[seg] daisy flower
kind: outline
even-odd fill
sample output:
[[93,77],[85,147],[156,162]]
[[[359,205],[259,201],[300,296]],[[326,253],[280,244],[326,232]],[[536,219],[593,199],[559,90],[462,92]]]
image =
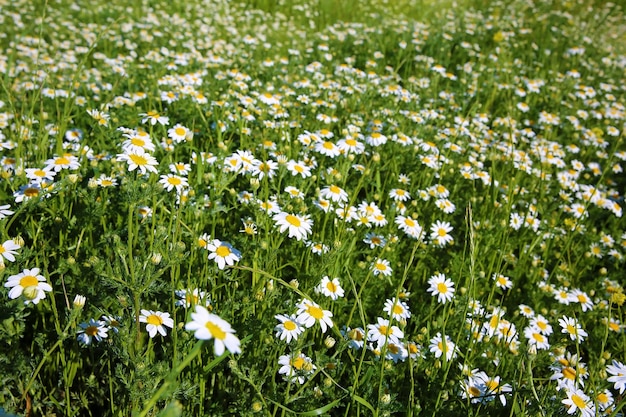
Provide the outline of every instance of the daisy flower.
[[178,175],[170,174],[165,175],[161,175],[159,182],[164,188],[167,192],[172,191],[172,189],[175,189],[177,193],[181,193],[184,188],[188,186],[188,182],[186,178]]
[[316,366],[312,363],[312,359],[301,353],[294,355],[284,355],[280,356],[278,362],[280,366],[278,373],[288,380],[302,384],[306,381],[307,377],[314,373]]
[[211,302],[205,291],[202,291],[197,288],[192,289],[194,290],[188,289],[176,290],[174,295],[178,298],[174,305],[181,306],[187,308],[197,305],[202,304],[210,308]]
[[157,332],[164,336],[167,334],[165,327],[173,328],[174,322],[169,313],[166,312],[154,311],[142,309],[139,318],[139,322],[147,324],[146,329],[148,332],[150,337],[153,338],[156,336]]
[[588,336],[587,332],[584,331],[581,326],[576,319],[571,317],[563,316],[558,322],[562,329],[562,333],[568,334],[570,337],[570,339],[579,343],[584,341],[584,338]]
[[527,326],[524,330],[524,335],[528,341],[529,349],[530,353],[536,353],[537,350],[548,349],[550,348],[548,337],[543,334],[540,329],[532,326]]
[[619,391],[620,394],[623,394],[626,389],[626,365],[620,362],[613,360],[611,365],[608,365],[606,369],[607,373],[611,375],[606,381],[614,383],[614,389]]
[[346,326],[340,333],[345,337],[348,342],[348,347],[352,349],[360,349],[364,346],[364,342],[366,337],[364,330],[361,327],[352,329]]
[[274,215],[273,218],[281,233],[282,233],[288,230],[288,235],[290,238],[294,237],[298,240],[306,239],[311,230],[313,224],[308,215],[300,216],[302,215],[292,214],[285,212],[281,212]]
[[393,199],[393,200],[397,202],[400,201],[404,202],[410,199],[410,194],[408,191],[401,189],[392,189],[389,193],[389,197]]
[[35,268],[31,269],[24,269],[20,274],[9,276],[7,282],[3,285],[7,288],[11,288],[8,295],[10,299],[15,299],[22,295],[26,298],[24,304],[30,304],[28,303],[38,304],[40,300],[45,299],[45,292],[49,292],[52,291],[52,287],[46,282],[46,278],[39,274],[39,268]]
[[320,195],[322,199],[328,200],[332,201],[336,203],[348,203],[348,195],[346,191],[339,187],[335,185],[330,185],[320,190]]
[[289,343],[293,340],[297,340],[298,336],[305,330],[302,326],[298,321],[295,315],[288,316],[279,314],[274,317],[281,323],[277,324],[274,329],[276,332],[276,337]]
[[427,290],[427,292],[430,292],[432,296],[438,296],[438,303],[445,303],[451,301],[453,297],[455,290],[453,281],[446,277],[444,274],[440,273],[431,277],[428,281],[430,286]]
[[431,233],[430,238],[435,245],[443,247],[452,242],[453,240],[452,236],[449,234],[453,229],[449,222],[442,221],[437,221],[430,227]]
[[125,152],[133,152],[141,149],[148,152],[155,152],[155,146],[151,139],[150,135],[146,132],[142,130],[134,131],[136,130],[130,130],[129,132],[122,135],[127,138],[122,144],[122,150]]
[[391,269],[390,264],[388,260],[378,258],[372,265],[372,270],[374,275],[376,276],[381,275],[386,276],[390,276],[392,273],[392,267]]
[[592,400],[581,389],[571,386],[566,390],[567,398],[563,400],[562,399],[562,403],[567,406],[567,414],[573,414],[579,411],[581,416],[586,417],[593,417],[595,414],[595,407]]
[[86,346],[92,343],[94,338],[98,343],[103,339],[108,337],[108,331],[109,329],[104,321],[90,319],[89,322],[84,322],[79,324],[80,329],[78,331],[77,340],[82,344]]
[[168,130],[168,137],[174,141],[174,142],[179,143],[186,141],[190,141],[193,137],[193,132],[186,127],[180,124],[176,124],[176,125]]
[[20,249],[20,245],[13,240],[8,240],[0,245],[0,263],[2,263],[2,258],[4,258],[10,262],[14,262],[15,259],[14,255],[17,255],[17,250]]
[[168,125],[169,123],[169,118],[164,116],[161,116],[158,112],[154,111],[149,111],[146,113],[140,113],[139,116],[143,116],[144,117],[141,122],[145,124],[147,122],[153,126],[157,124],[158,123],[164,126]]
[[158,161],[151,155],[142,149],[138,149],[130,152],[117,155],[117,161],[127,162],[128,166],[128,170],[133,171],[138,168],[142,174],[146,174],[146,171],[149,171],[153,173],[157,173],[156,165],[158,165]]
[[344,291],[341,286],[338,278],[334,278],[331,280],[328,276],[324,276],[319,284],[316,288],[316,292],[321,293],[325,296],[335,300],[344,296]]
[[230,244],[227,242],[223,242],[215,238],[213,241],[207,244],[206,249],[210,251],[207,259],[214,259],[217,264],[220,270],[224,269],[226,265],[232,266],[234,263],[240,261],[241,253],[237,250]]
[[214,351],[216,356],[221,356],[226,349],[233,354],[241,353],[240,340],[234,335],[235,331],[232,328],[229,323],[214,314],[209,313],[204,306],[196,305],[195,312],[191,313],[192,321],[185,324],[185,329],[189,331],[195,331],[194,335],[197,339],[204,340],[209,340],[214,339]]
[[405,320],[411,317],[408,305],[403,301],[393,298],[395,299],[387,299],[385,303],[383,311],[392,316],[394,320],[399,321]]
[[14,214],[14,212],[10,210],[9,211],[10,205],[6,204],[7,205],[0,205],[0,220],[1,220],[13,214]]
[[511,280],[507,277],[501,274],[495,273],[492,275],[492,279],[496,282],[496,286],[499,288],[504,290],[512,288],[513,284]]
[[297,321],[307,328],[312,327],[317,322],[319,322],[322,332],[325,333],[328,327],[333,327],[333,323],[331,318],[333,315],[330,311],[322,309],[319,305],[312,301],[307,299],[304,299],[297,305],[298,309],[296,313],[297,315]]
[[446,334],[444,342],[442,335],[438,332],[436,336],[430,340],[429,351],[434,353],[435,357],[439,358],[445,354],[446,361],[449,361],[455,357],[456,357],[456,346],[452,340]]
[[377,323],[373,324],[368,324],[367,339],[371,342],[376,343],[379,348],[387,343],[392,343],[398,345],[400,344],[400,340],[404,337],[404,333],[397,326],[391,325],[390,327],[390,321],[381,317],[377,317]]
[[569,297],[572,302],[577,302],[581,304],[582,310],[584,312],[593,309],[593,303],[589,296],[584,292],[578,289],[574,289],[569,292]]

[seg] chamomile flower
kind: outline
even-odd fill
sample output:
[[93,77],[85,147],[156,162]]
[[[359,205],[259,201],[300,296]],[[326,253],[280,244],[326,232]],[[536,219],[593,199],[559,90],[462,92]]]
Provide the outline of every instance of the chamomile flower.
[[341,333],[348,342],[348,347],[352,349],[359,349],[363,348],[366,337],[365,331],[360,327],[352,329],[348,327],[344,327],[341,331]]
[[323,199],[332,201],[336,203],[348,203],[348,195],[346,191],[339,187],[335,185],[330,185],[320,190],[320,197]]
[[387,242],[384,236],[379,235],[370,232],[365,235],[365,237],[363,241],[365,244],[369,245],[370,249],[374,249],[376,247],[383,247],[385,246]]
[[19,254],[16,251],[22,247],[13,240],[8,240],[0,245],[0,264],[2,264],[2,258],[3,258],[10,262],[14,262],[15,260],[14,254],[15,255]]
[[613,360],[611,365],[607,366],[606,370],[609,375],[612,375],[606,381],[614,383],[614,389],[619,391],[620,395],[626,391],[626,365],[620,362]]
[[538,350],[543,350],[551,348],[547,337],[543,334],[539,328],[532,326],[527,326],[524,330],[524,335],[528,341],[529,353],[537,353]]
[[319,284],[316,288],[316,292],[320,293],[332,299],[332,300],[336,300],[344,296],[344,291],[340,284],[339,278],[334,278],[331,280],[328,276],[324,276]]
[[399,345],[401,340],[404,336],[404,332],[394,325],[390,325],[390,321],[378,316],[376,324],[368,324],[367,339],[369,341],[377,344],[378,348],[382,347],[386,343],[392,343]]
[[158,123],[164,126],[168,125],[169,123],[169,118],[164,116],[161,116],[158,112],[154,111],[149,111],[146,113],[140,113],[139,116],[144,116],[141,122],[142,123],[148,123],[152,125],[153,126],[157,124]]
[[289,343],[293,340],[297,340],[300,334],[304,331],[304,327],[300,324],[295,315],[288,316],[279,314],[274,317],[281,323],[277,324],[274,329],[276,332],[276,337]]
[[496,282],[496,286],[501,289],[506,290],[512,288],[513,284],[513,282],[507,277],[503,275],[498,273],[494,273],[491,278]]
[[311,232],[313,221],[306,215],[291,214],[286,212],[279,212],[273,216],[273,220],[276,222],[276,226],[278,226],[281,233],[288,231],[288,236],[291,238],[295,237],[298,240],[306,239]]
[[197,288],[192,289],[194,290],[188,289],[176,290],[175,294],[178,299],[176,300],[175,305],[180,306],[187,308],[197,305],[203,305],[210,308],[211,301],[206,292],[202,291]]
[[24,269],[20,274],[9,276],[7,282],[3,285],[7,288],[11,288],[8,294],[10,299],[15,299],[23,295],[25,299],[24,304],[30,304],[28,303],[38,304],[41,300],[45,298],[45,292],[49,292],[52,291],[52,287],[46,282],[46,278],[39,274],[39,268],[35,268],[31,269]]
[[576,319],[570,317],[564,316],[559,319],[559,324],[562,329],[562,333],[569,335],[570,339],[579,343],[585,340],[583,339],[588,336],[587,332],[583,330],[581,326]]
[[395,320],[400,322],[407,319],[411,317],[411,314],[408,305],[403,301],[402,301],[395,298],[391,299],[387,299],[385,303],[383,311],[389,315]]
[[157,172],[156,166],[158,165],[158,161],[151,155],[142,149],[138,149],[130,152],[117,155],[117,161],[126,162],[128,165],[128,170],[133,171],[137,169],[144,175],[148,171],[156,174]]
[[14,214],[14,212],[10,210],[9,211],[10,205],[6,204],[7,205],[0,205],[0,220],[1,220],[13,214]]
[[375,276],[381,275],[386,276],[390,276],[393,272],[391,267],[390,266],[390,262],[384,259],[378,258],[373,263],[371,268],[374,275]]
[[283,375],[283,378],[292,382],[296,382],[300,384],[304,384],[308,377],[314,373],[316,368],[311,359],[302,353],[300,353],[293,355],[283,355],[279,357],[278,364],[282,366],[278,370],[279,375]]
[[139,318],[139,322],[146,323],[146,330],[148,331],[150,338],[154,338],[156,336],[157,332],[163,336],[166,336],[167,332],[165,327],[173,328],[174,322],[169,313],[165,312],[155,311],[142,309]]
[[185,141],[189,141],[193,139],[193,132],[186,127],[180,124],[176,124],[176,125],[168,130],[168,137],[176,143],[180,143]]
[[455,344],[447,334],[445,337],[445,341],[440,332],[438,332],[435,337],[430,340],[429,351],[435,355],[435,358],[439,358],[445,355],[446,360],[449,361],[456,357],[457,353],[457,349]]
[[333,315],[330,311],[322,309],[319,305],[312,301],[304,298],[297,306],[298,308],[297,313],[297,321],[307,328],[312,327],[317,322],[319,322],[322,332],[325,333],[328,327],[332,328],[333,324],[332,319]]
[[581,416],[586,417],[593,417],[595,414],[595,407],[592,400],[581,389],[573,386],[569,386],[566,390],[567,398],[561,401],[567,408],[567,414],[573,414],[579,412]]
[[194,336],[200,340],[214,340],[214,351],[216,356],[221,356],[226,349],[233,354],[241,353],[240,340],[233,334],[235,333],[230,324],[216,315],[209,313],[207,309],[200,305],[196,305],[195,312],[191,313],[192,321],[185,324],[185,329],[189,331],[194,331]]
[[163,187],[167,191],[172,191],[174,188],[178,194],[188,187],[188,182],[187,178],[178,175],[172,174],[168,174],[164,175],[161,175],[159,182]]
[[235,264],[234,263],[240,261],[241,253],[233,247],[230,243],[221,241],[218,239],[214,239],[212,242],[208,243],[206,249],[210,251],[207,259],[212,259],[217,263],[220,270],[224,269],[227,265],[231,266]]
[[87,322],[79,323],[79,328],[77,336],[77,340],[82,344],[86,346],[92,344],[94,338],[98,343],[103,339],[108,337],[108,331],[109,329],[104,321],[91,319]]
[[442,221],[437,221],[430,227],[431,233],[430,237],[434,245],[442,247],[445,246],[453,241],[453,237],[449,234],[453,229],[449,222]]
[[438,302],[443,304],[452,300],[455,290],[453,281],[446,277],[444,274],[440,273],[431,277],[428,281],[428,284],[431,286],[426,290],[434,297],[438,297]]

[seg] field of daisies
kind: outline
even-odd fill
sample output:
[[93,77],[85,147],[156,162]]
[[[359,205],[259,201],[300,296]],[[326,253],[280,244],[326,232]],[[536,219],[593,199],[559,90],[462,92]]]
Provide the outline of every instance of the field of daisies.
[[625,258],[626,222],[623,215],[626,180],[626,21],[620,5],[598,0],[531,0],[436,2],[296,0],[124,1],[16,0],[0,6],[0,416],[203,416],[207,415],[458,416],[619,416],[626,412]]

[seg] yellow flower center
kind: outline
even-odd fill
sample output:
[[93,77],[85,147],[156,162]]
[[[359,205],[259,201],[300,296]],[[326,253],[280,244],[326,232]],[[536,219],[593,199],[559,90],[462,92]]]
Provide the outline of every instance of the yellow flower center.
[[576,328],[572,325],[568,324],[566,328],[567,332],[573,335],[574,335],[578,332],[576,332]]
[[147,323],[150,324],[157,326],[159,326],[163,324],[163,320],[160,316],[156,315],[153,314],[153,315],[148,316],[146,320]]
[[323,143],[323,147],[326,149],[331,150],[334,148],[334,144],[332,142],[326,141]]
[[448,288],[446,284],[444,283],[438,283],[437,286],[437,291],[442,294],[444,294],[448,292]]
[[468,390],[470,398],[471,397],[477,397],[481,394],[480,389],[474,386],[470,386]]
[[38,285],[38,279],[34,276],[30,275],[26,275],[20,279],[20,285],[24,288]]
[[301,357],[300,356],[291,361],[291,365],[298,370],[302,370],[304,366],[306,361]]
[[96,326],[88,326],[85,330],[85,334],[86,334],[92,337],[97,335],[98,333],[98,327]]
[[176,186],[181,184],[182,182],[182,180],[180,178],[176,177],[169,177],[167,181],[168,181],[169,184]]
[[330,281],[326,284],[326,287],[331,293],[335,293],[337,290],[337,286],[331,281]]
[[338,186],[334,185],[333,185],[329,187],[330,192],[334,194],[340,194],[341,190]]
[[148,161],[147,158],[144,157],[140,155],[134,154],[130,154],[129,157],[136,165],[141,166],[147,165]]
[[293,215],[287,215],[285,218],[288,223],[296,227],[300,227],[301,226],[301,222],[299,218]]
[[283,325],[286,330],[291,331],[295,330],[297,327],[297,326],[294,322],[289,320],[289,321],[284,322]]
[[213,323],[209,321],[205,324],[205,326],[209,331],[211,334],[215,339],[224,340],[226,337],[226,332],[223,331],[220,327]]
[[562,370],[562,372],[563,376],[568,379],[571,380],[575,380],[576,376],[576,371],[571,367],[567,367]]
[[307,308],[307,313],[311,316],[317,320],[321,320],[324,316],[323,310],[319,307],[311,305],[310,304]]
[[216,254],[220,257],[227,257],[231,252],[229,248],[227,246],[223,245],[221,246],[219,246],[216,250]]
[[30,188],[26,188],[24,191],[24,196],[29,197],[34,197],[39,195],[39,191],[37,188],[31,187]]
[[55,165],[64,165],[69,164],[69,159],[63,156],[58,158],[55,161]]
[[413,227],[415,226],[415,222],[412,219],[408,218],[406,219],[405,220],[405,225],[409,227]]
[[397,304],[395,304],[392,310],[394,314],[398,314],[398,315],[403,313],[404,311],[403,307]]
[[[447,235],[447,233],[445,229],[441,228],[439,229],[438,230],[438,235],[441,237],[443,237]],[[503,284],[500,280],[502,279],[500,278],[499,277],[499,281],[502,285]]]
[[586,407],[586,403],[584,399],[580,396],[576,394],[573,394],[571,398],[572,402],[576,405],[576,407],[580,409],[584,409]]

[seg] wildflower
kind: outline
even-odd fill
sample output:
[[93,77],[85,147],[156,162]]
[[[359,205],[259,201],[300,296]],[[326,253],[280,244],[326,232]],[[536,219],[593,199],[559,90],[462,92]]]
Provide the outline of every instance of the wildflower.
[[395,201],[397,202],[400,201],[404,202],[410,199],[410,194],[408,191],[401,189],[397,189],[393,188],[389,193],[389,197]]
[[430,237],[434,244],[438,246],[445,246],[453,241],[453,237],[449,234],[453,229],[449,222],[436,221],[431,227],[431,233]]
[[562,399],[562,403],[568,407],[567,412],[569,414],[574,414],[578,410],[583,417],[593,417],[595,414],[595,407],[592,400],[580,389],[573,386],[571,386],[566,390],[567,398],[563,400]]
[[544,335],[548,336],[552,334],[553,332],[552,326],[548,322],[543,315],[540,314],[534,317],[533,317],[530,323],[530,325],[535,327],[539,329],[540,332]]
[[139,322],[147,323],[146,328],[148,332],[150,337],[153,338],[156,336],[157,332],[164,336],[167,334],[165,327],[172,328],[174,323],[169,313],[165,312],[146,310],[142,309],[139,318]]
[[146,116],[142,119],[141,123],[145,123],[147,122],[153,126],[157,124],[158,123],[164,126],[168,125],[169,123],[169,118],[164,116],[161,116],[158,112],[154,111],[149,111],[146,113],[140,113],[139,116]]
[[168,174],[166,175],[161,175],[159,182],[164,187],[166,191],[172,191],[173,188],[178,193],[182,192],[184,188],[188,186],[188,180],[184,177],[172,174]]
[[386,239],[382,236],[370,232],[365,235],[363,242],[370,246],[370,249],[374,249],[376,247],[382,247],[386,245]]
[[28,303],[38,304],[40,300],[45,299],[45,292],[49,292],[52,291],[52,287],[46,282],[46,278],[39,274],[39,268],[35,268],[31,269],[24,269],[20,274],[9,276],[7,281],[4,286],[7,288],[11,288],[8,295],[10,299],[15,299],[22,295],[26,298],[24,304],[30,304]]
[[127,153],[117,154],[117,161],[123,161],[127,163],[129,171],[133,171],[138,168],[142,174],[146,174],[146,170],[156,174],[157,172],[156,166],[158,165],[158,161],[151,155],[142,149],[140,150],[138,149]]
[[323,188],[320,192],[320,197],[326,200],[330,200],[336,203],[348,203],[348,195],[346,191],[339,187],[335,185],[331,185]]
[[113,187],[117,185],[117,181],[115,177],[104,175],[106,174],[102,174],[96,179],[95,180],[95,184],[98,186],[103,187],[101,188]]
[[456,357],[457,351],[456,345],[451,340],[446,334],[445,338],[445,342],[440,332],[438,332],[436,336],[430,340],[429,351],[434,353],[436,358],[439,358],[445,354],[446,361],[449,361]]
[[58,172],[64,169],[76,170],[80,168],[80,164],[77,157],[73,155],[68,154],[64,154],[45,161],[45,170],[49,170],[53,171]]
[[82,295],[78,294],[76,294],[72,304],[73,304],[74,308],[78,309],[82,309],[84,306],[86,302],[86,297]]
[[203,304],[207,307],[210,307],[211,301],[208,297],[206,292],[202,291],[197,288],[192,289],[194,290],[188,289],[176,290],[175,294],[178,298],[174,305],[181,306],[187,308],[197,305]]
[[30,180],[37,183],[46,182],[50,182],[54,181],[54,179],[56,172],[51,166],[47,166],[42,169],[36,168],[29,168],[25,169],[26,177]]
[[125,153],[129,153],[134,152],[139,150],[143,150],[147,152],[155,152],[155,146],[151,139],[150,135],[146,132],[142,130],[130,130],[122,136],[127,138],[122,144],[122,149]]
[[206,249],[212,252],[208,255],[208,259],[214,259],[217,264],[220,270],[224,269],[226,265],[232,266],[234,263],[240,261],[241,253],[233,247],[230,243],[221,241],[215,238],[211,243],[208,243]]
[[77,340],[85,346],[91,344],[94,338],[98,343],[103,339],[108,337],[108,329],[105,322],[98,320],[90,319],[89,322],[84,322],[79,324],[80,329],[78,331]]
[[418,222],[410,217],[407,217],[400,215],[395,218],[395,222],[401,230],[411,237],[417,239],[421,239],[423,231],[422,227],[420,226]]
[[193,137],[193,132],[186,127],[180,124],[176,124],[176,125],[168,130],[168,137],[174,141],[174,142],[179,143],[186,141],[190,141]]
[[584,331],[576,319],[564,316],[559,320],[559,324],[562,328],[562,333],[568,334],[573,341],[577,341],[577,344],[585,340],[583,339],[589,335]]
[[106,326],[107,330],[111,330],[115,333],[119,333],[119,327],[121,327],[120,318],[115,316],[102,315],[100,320],[104,322]]
[[364,331],[361,327],[352,329],[348,327],[343,327],[345,328],[341,330],[341,334],[348,340],[348,347],[352,349],[359,349],[363,348],[364,343],[366,335]]
[[253,236],[257,234],[257,226],[252,219],[248,218],[249,219],[241,219],[243,227],[244,228],[238,231],[241,233],[245,233],[250,236]]
[[0,220],[1,220],[13,214],[14,214],[14,212],[10,210],[9,211],[10,205],[6,204],[7,205],[0,205]]
[[453,281],[446,277],[444,274],[440,273],[431,277],[428,282],[430,286],[427,290],[427,292],[430,292],[432,296],[438,296],[438,303],[445,303],[451,301],[453,297],[455,290]]
[[368,324],[367,329],[368,327],[367,337],[368,341],[376,343],[379,348],[388,343],[400,344],[400,340],[404,337],[404,333],[396,326],[390,325],[390,321],[381,317],[377,317],[377,323],[373,324]]
[[312,359],[301,353],[294,355],[284,355],[280,356],[278,361],[279,365],[283,365],[279,369],[278,373],[283,376],[287,380],[301,384],[305,382],[307,377],[314,373],[316,366],[312,363]]
[[341,286],[338,278],[334,278],[331,280],[328,276],[324,276],[316,289],[316,291],[332,299],[332,300],[336,300],[344,296],[344,291]]
[[619,391],[620,394],[623,394],[626,389],[626,365],[620,362],[613,360],[611,365],[608,365],[606,369],[607,373],[611,375],[606,381],[614,383],[614,389]]
[[513,284],[511,280],[507,277],[501,274],[495,273],[492,275],[492,279],[496,282],[496,286],[501,289],[506,290],[512,288]]
[[281,233],[288,230],[288,235],[290,238],[294,237],[298,240],[306,239],[311,230],[313,223],[307,214],[303,216],[284,212],[281,212],[274,215],[273,218]]
[[15,262],[15,258],[14,255],[17,255],[17,251],[21,246],[13,240],[8,240],[0,245],[0,263],[2,263],[2,258],[4,258],[10,262]]
[[578,289],[572,289],[568,295],[569,299],[573,302],[577,302],[581,304],[582,310],[584,312],[593,309],[593,303],[589,296],[584,292]]
[[185,329],[189,331],[195,331],[194,335],[197,339],[204,340],[209,340],[214,339],[214,351],[216,356],[221,356],[226,349],[233,354],[241,353],[240,344],[240,340],[234,335],[235,331],[232,328],[229,323],[214,314],[209,313],[205,307],[196,304],[195,311],[191,313],[192,321],[185,324]]
[[297,340],[299,336],[304,330],[304,329],[297,319],[295,315],[288,316],[279,314],[274,317],[281,322],[275,326],[276,337],[289,343],[293,340]]
[[372,265],[372,270],[374,275],[376,276],[381,275],[386,276],[390,276],[392,273],[392,267],[391,269],[390,264],[388,260],[377,258]]
[[383,311],[390,315],[394,320],[399,321],[405,320],[411,317],[408,305],[404,302],[395,298],[393,299],[387,299],[385,303]]
[[291,173],[294,176],[300,175],[302,178],[311,177],[311,168],[303,162],[299,161],[290,160],[287,164],[287,168]]
[[296,313],[297,315],[297,321],[307,328],[312,327],[317,322],[319,322],[322,332],[325,333],[328,327],[333,327],[333,323],[331,319],[333,315],[330,311],[324,310],[316,303],[307,299],[304,299],[297,305],[298,309]]
[[143,219],[148,218],[152,216],[153,211],[150,207],[146,206],[141,206],[137,208],[139,216]]
[[528,341],[529,349],[530,353],[535,353],[539,350],[544,349],[549,349],[550,345],[548,341],[548,337],[542,334],[541,330],[535,327],[531,326],[527,326],[524,330],[524,335]]

